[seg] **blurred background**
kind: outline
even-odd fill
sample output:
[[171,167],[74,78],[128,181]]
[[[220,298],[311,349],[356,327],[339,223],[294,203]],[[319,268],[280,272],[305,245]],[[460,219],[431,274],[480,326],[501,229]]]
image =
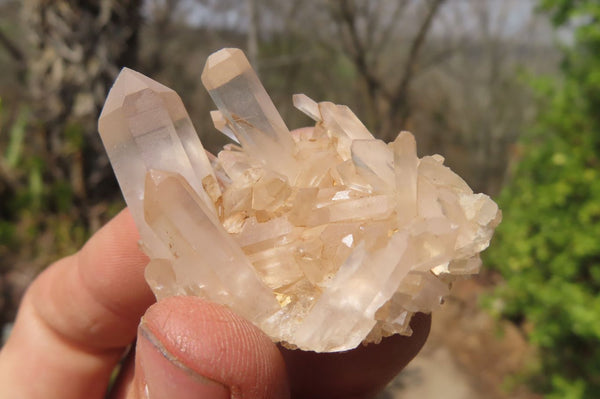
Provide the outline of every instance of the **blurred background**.
[[0,324],[7,335],[21,296],[31,279],[53,260],[76,251],[90,235],[125,205],[97,133],[97,119],[110,85],[123,65],[133,68],[178,91],[206,147],[215,153],[224,142],[211,124],[208,112],[215,107],[199,82],[206,55],[225,46],[244,49],[291,129],[309,124],[309,120],[291,107],[291,94],[304,93],[316,100],[348,104],[378,138],[390,141],[402,129],[416,134],[420,156],[437,152],[476,190],[497,198],[505,217],[484,260],[484,271],[475,279],[458,283],[442,310],[435,314],[431,337],[421,355],[393,382],[380,398],[600,398],[600,0],[310,0],[287,2],[271,0],[78,0],[0,0]]

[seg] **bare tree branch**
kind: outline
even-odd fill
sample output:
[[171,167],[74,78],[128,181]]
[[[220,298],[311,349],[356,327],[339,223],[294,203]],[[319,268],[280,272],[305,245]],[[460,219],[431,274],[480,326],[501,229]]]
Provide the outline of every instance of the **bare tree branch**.
[[174,22],[174,17],[179,7],[180,0],[166,0],[163,4],[159,5],[156,1],[152,9],[153,26],[156,31],[155,37],[156,41],[148,58],[146,69],[146,73],[151,74],[155,74],[164,69],[164,63],[165,61],[162,56],[162,47],[167,42],[171,28]]
[[[379,130],[380,124],[384,125],[383,131],[389,133],[391,124],[404,123],[409,114],[408,88],[415,75],[422,48],[437,13],[445,0],[430,0],[423,20],[419,26],[418,31],[409,48],[408,57],[400,75],[399,83],[391,89],[382,75],[378,70],[377,66],[383,57],[381,53],[386,47],[393,36],[395,23],[405,10],[409,2],[405,1],[399,1],[391,3],[380,3],[378,7],[373,7],[366,6],[361,8],[358,0],[341,0],[330,4],[329,9],[331,17],[340,31],[342,49],[352,61],[366,89],[366,98],[371,127]],[[367,29],[373,29],[384,20],[390,21],[380,26],[381,35],[367,34],[361,30],[362,18],[366,18]],[[393,12],[389,19],[384,18],[385,12]],[[450,54],[444,54],[440,59],[450,56]]]
[[430,68],[435,67],[445,62],[453,56],[462,49],[464,48],[464,42],[459,42],[459,43],[446,48],[431,57],[420,64],[418,73],[420,73],[430,69]]
[[24,78],[24,74],[26,67],[27,61],[25,55],[17,45],[0,29],[0,44],[6,51],[12,59],[16,62],[19,69],[19,77],[21,80]]
[[356,21],[357,19],[357,12],[352,0],[344,0],[339,3],[339,16],[342,26],[345,27],[350,39],[343,44],[350,56],[359,74],[362,78],[366,87],[368,98],[368,105],[370,109],[369,115],[374,119],[374,124],[380,123],[376,110],[377,98],[382,89],[382,85],[381,81],[375,74],[375,69],[368,61],[368,45],[361,40]]
[[23,52],[19,49],[17,45],[13,43],[11,39],[3,32],[0,29],[0,43],[14,60],[20,62],[24,62],[25,58]]
[[390,18],[390,23],[385,26],[381,32],[378,38],[373,40],[371,44],[373,57],[373,61],[375,62],[379,59],[379,55],[383,49],[388,44],[393,32],[396,25],[396,21],[399,21],[401,19],[402,15],[405,10],[408,3],[406,0],[398,0],[395,2],[396,6]]
[[258,35],[259,23],[257,7],[256,0],[246,0],[248,16],[247,48],[248,56],[250,62],[253,66],[257,73],[260,74],[259,68],[258,57]]
[[408,87],[414,75],[420,53],[435,16],[445,0],[433,0],[425,18],[422,23],[420,28],[410,48],[406,65],[400,82],[390,99],[390,105],[389,110],[390,114],[400,111],[399,118],[400,125],[404,125],[409,112],[408,107]]

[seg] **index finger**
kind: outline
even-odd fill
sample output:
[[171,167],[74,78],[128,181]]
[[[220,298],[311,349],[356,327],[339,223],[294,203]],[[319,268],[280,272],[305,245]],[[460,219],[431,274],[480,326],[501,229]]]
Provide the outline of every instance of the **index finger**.
[[[105,393],[113,367],[119,360],[127,346],[133,341],[140,318],[148,306],[154,302],[154,298],[144,279],[144,267],[149,260],[137,247],[139,236],[128,210],[124,210],[94,235],[79,252],[53,264],[34,281],[26,293],[20,308],[11,336],[0,354],[0,397],[45,398],[102,398]],[[32,375],[37,377],[34,384],[31,380]]]

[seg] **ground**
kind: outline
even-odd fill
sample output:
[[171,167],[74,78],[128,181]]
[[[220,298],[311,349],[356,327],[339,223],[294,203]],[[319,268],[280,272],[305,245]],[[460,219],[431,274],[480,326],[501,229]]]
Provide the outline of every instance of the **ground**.
[[540,399],[541,396],[533,394],[523,387],[510,387],[511,376],[524,365],[532,360],[533,354],[520,330],[510,323],[494,320],[479,304],[479,299],[491,288],[486,282],[487,276],[455,283],[451,295],[441,309],[434,313],[431,333],[427,343],[419,355],[388,387],[377,399],[428,399],[432,398],[457,399]]

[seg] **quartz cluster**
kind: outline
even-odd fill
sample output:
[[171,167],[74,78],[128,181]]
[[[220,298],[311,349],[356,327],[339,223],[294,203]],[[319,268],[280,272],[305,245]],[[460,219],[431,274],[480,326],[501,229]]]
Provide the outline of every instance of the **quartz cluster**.
[[414,136],[404,131],[390,144],[375,139],[348,107],[326,102],[317,103],[302,94],[293,96],[294,105],[317,123],[314,128],[290,133],[243,53],[237,49],[223,49],[209,56],[201,79],[219,109],[210,113],[216,128],[233,140],[216,157],[205,151],[176,92],[132,70],[123,69],[111,90],[99,121],[100,133],[124,195],[140,231],[143,249],[151,259],[145,275],[158,299],[175,295],[196,295],[224,305],[253,322],[275,341],[290,347],[321,352],[342,351],[395,334],[411,334],[409,321],[415,312],[430,312],[440,304],[453,280],[479,272],[479,255],[488,245],[501,214],[496,204],[484,194],[474,194],[467,184],[444,164],[441,155],[418,158]]

